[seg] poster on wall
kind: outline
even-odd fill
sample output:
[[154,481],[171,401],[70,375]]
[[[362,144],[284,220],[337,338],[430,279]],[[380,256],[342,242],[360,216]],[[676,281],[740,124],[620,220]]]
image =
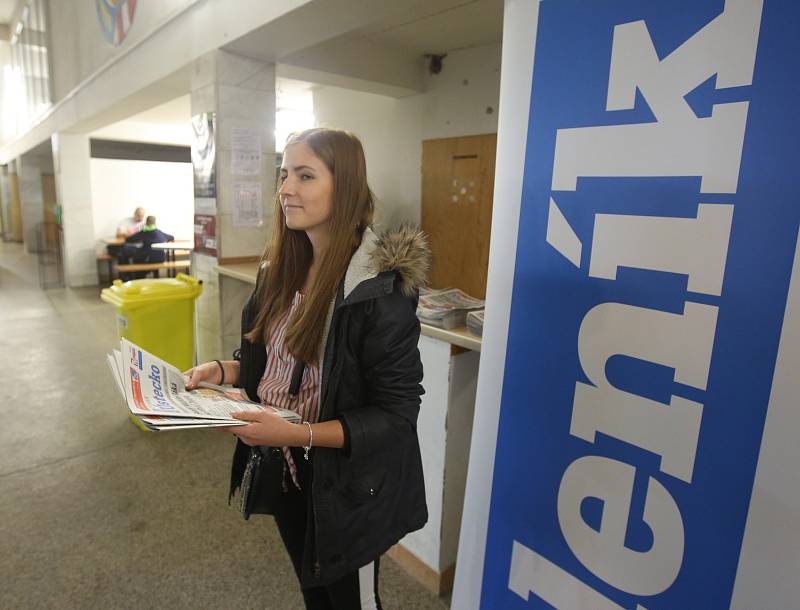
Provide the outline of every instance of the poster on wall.
[[214,135],[215,131],[215,112],[197,114],[192,117],[193,139],[191,149],[191,155],[194,178],[194,198],[216,198],[216,164]]
[[[498,403],[496,436],[483,436],[477,421],[472,454],[487,442],[494,447],[492,477],[482,481],[470,474],[467,497],[488,502],[486,513],[465,508],[461,545],[481,527],[486,534],[481,553],[459,557],[459,571],[479,566],[475,587],[457,574],[454,603],[459,609],[660,610],[765,610],[797,607],[800,591],[796,571],[800,561],[798,459],[797,372],[800,368],[800,210],[796,172],[800,124],[795,118],[800,92],[795,84],[800,68],[800,5],[770,0],[675,0],[668,2],[609,0],[587,6],[585,0],[543,0],[538,6],[529,107],[529,117],[518,224],[493,228],[492,245],[503,231],[517,235],[502,383],[486,391],[482,360],[479,399],[495,390]],[[504,56],[518,52],[504,40]]]
[[195,253],[217,256],[216,237],[216,168],[215,145],[215,112],[197,114],[191,118],[194,137],[191,149],[194,183],[195,210],[194,221],[194,249]]
[[217,257],[216,227],[216,216],[195,213],[194,218],[194,252],[200,254]]

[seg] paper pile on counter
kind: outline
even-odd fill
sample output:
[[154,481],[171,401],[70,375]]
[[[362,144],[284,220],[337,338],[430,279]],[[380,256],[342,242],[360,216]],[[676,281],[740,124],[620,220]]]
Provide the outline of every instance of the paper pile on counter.
[[466,317],[466,324],[468,332],[473,335],[478,337],[482,337],[482,334],[484,322],[484,310],[479,310],[477,311],[470,311]]
[[466,321],[467,312],[484,308],[484,301],[470,296],[455,287],[441,290],[421,290],[416,314],[422,323],[446,329],[451,329],[464,326]]
[[[157,431],[245,425],[247,422],[231,418],[231,413],[239,411],[259,411],[265,408],[248,400],[238,388],[218,386],[202,382],[197,390],[189,391],[185,389],[186,378],[181,371],[123,338],[121,342],[121,350],[115,350],[107,355],[107,362],[121,394],[125,400],[132,415],[148,428]],[[300,424],[300,416],[293,411],[269,407],[286,420]]]

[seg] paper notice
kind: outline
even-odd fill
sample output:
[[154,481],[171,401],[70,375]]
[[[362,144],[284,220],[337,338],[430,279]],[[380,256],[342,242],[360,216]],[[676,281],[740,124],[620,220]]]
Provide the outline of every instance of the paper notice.
[[260,226],[263,221],[262,189],[260,182],[235,182],[233,186],[234,203],[233,224],[238,227],[247,226]]
[[234,175],[242,175],[246,176],[259,175],[261,168],[261,143],[258,131],[248,128],[233,128],[231,136],[231,173]]

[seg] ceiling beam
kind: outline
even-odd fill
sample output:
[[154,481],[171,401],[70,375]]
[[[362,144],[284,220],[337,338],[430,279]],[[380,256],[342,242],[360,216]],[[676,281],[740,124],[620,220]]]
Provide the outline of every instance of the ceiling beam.
[[336,86],[396,97],[403,97],[420,93],[424,88],[421,58],[407,52],[381,45],[364,38],[354,38],[344,37],[282,58],[279,63],[281,76],[310,81],[309,76],[314,75],[313,83]]

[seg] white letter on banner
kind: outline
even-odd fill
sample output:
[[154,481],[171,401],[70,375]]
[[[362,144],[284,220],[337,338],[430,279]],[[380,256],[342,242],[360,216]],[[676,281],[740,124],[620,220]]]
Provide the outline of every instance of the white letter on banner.
[[[533,593],[551,606],[560,610],[626,610],[596,591],[569,573],[519,542],[514,541],[509,577],[509,589],[528,602],[529,593]],[[647,610],[642,606],[637,604],[637,610]]]
[[589,276],[614,280],[619,266],[654,270],[688,275],[688,291],[717,296],[721,293],[733,211],[733,205],[699,204],[696,219],[626,215],[596,214],[595,221]]
[[662,60],[659,59],[645,22],[639,21],[617,25],[614,30],[607,101],[607,111],[634,109],[636,89],[639,89],[659,122],[684,121],[697,118],[683,97],[716,73],[716,89],[751,85],[762,12],[762,0],[727,0],[723,12]]
[[[561,530],[568,545],[577,558],[598,577],[620,590],[636,595],[651,596],[665,591],[675,580],[682,564],[684,545],[684,530],[681,516],[671,495],[655,478],[649,478],[643,518],[654,538],[649,551],[634,551],[624,545],[628,525],[635,471],[633,466],[608,458],[597,456],[585,456],[574,461],[565,471],[559,490],[557,511]],[[597,498],[603,502],[599,532],[587,524],[581,515],[581,506],[585,498]]]
[[701,176],[701,192],[736,193],[748,106],[746,102],[714,105],[711,118],[698,119],[684,98],[686,94],[716,73],[718,88],[751,85],[763,0],[728,0],[722,13],[664,59],[659,60],[645,23],[641,21],[616,26],[614,33],[606,110],[634,109],[636,88],[641,90],[656,118],[658,123],[566,129],[558,130],[552,182],[552,190],[576,190],[577,176]]
[[735,193],[737,189],[742,146],[748,107],[747,102],[714,105],[711,118],[695,119],[681,122],[657,123],[563,129],[557,131],[552,184],[552,190],[576,190],[578,176],[601,177],[702,176],[700,191],[706,193]]
[[609,358],[615,355],[624,355],[675,369],[674,381],[702,389],[706,387],[718,311],[715,306],[686,302],[683,315],[616,303],[603,303],[592,308],[583,319],[579,332],[578,353],[582,369],[593,385],[576,383],[570,434],[594,443],[595,432],[601,432],[660,455],[662,471],[687,482],[691,482],[702,413],[702,404],[674,396],[668,405],[617,389],[610,384],[605,375],[605,367]]

